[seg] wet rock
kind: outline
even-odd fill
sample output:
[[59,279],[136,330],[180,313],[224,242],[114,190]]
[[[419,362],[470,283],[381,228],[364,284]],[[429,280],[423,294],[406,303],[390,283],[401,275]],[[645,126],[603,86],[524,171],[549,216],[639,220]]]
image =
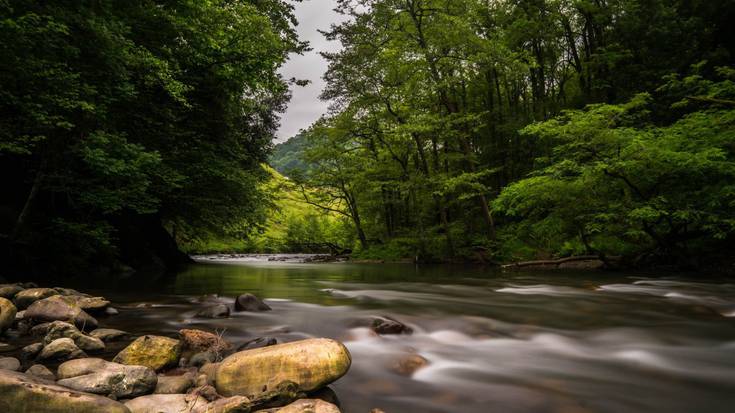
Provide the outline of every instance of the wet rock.
[[85,353],[77,347],[73,340],[69,338],[60,338],[53,341],[47,345],[45,345],[38,356],[38,360],[54,360],[63,361],[86,357]]
[[245,311],[254,312],[269,311],[272,309],[259,298],[252,294],[247,293],[241,295],[236,298],[235,305],[235,311]]
[[14,296],[14,302],[18,309],[25,309],[35,302],[52,296],[58,295],[59,293],[53,289],[47,288],[29,288],[31,289],[26,289],[19,292]]
[[183,394],[195,386],[195,379],[193,374],[188,373],[180,376],[159,376],[157,384],[154,393],[157,394]]
[[53,384],[26,374],[0,370],[0,411],[11,413],[16,412],[28,413],[33,412],[56,413],[97,413],[101,412],[110,413],[130,413],[129,409],[122,404],[105,397],[80,392]]
[[115,308],[111,307],[107,307],[104,312],[105,315],[110,316],[118,315],[119,313],[119,311]]
[[104,313],[106,309],[111,303],[103,297],[79,297],[77,300],[77,305],[83,310],[89,313],[97,314]]
[[50,322],[44,322],[46,323],[41,323],[36,325],[31,328],[30,327],[29,333],[34,337],[43,337],[47,334],[51,324]]
[[74,289],[61,287],[55,287],[52,289],[56,291],[60,294],[58,295],[67,296],[74,296],[85,297],[89,297],[89,295],[80,292]]
[[76,327],[71,324],[61,321],[57,321],[50,323],[47,334],[44,338],[44,346],[59,338],[71,338],[77,346],[82,350],[88,352],[97,352],[105,350],[105,344],[98,338],[85,335],[79,331]]
[[21,355],[24,359],[29,360],[33,359],[40,353],[44,346],[44,343],[35,343],[26,346],[21,349]]
[[214,304],[206,307],[200,310],[196,313],[196,317],[209,318],[226,318],[230,316],[230,309],[227,305],[223,304]]
[[77,303],[74,297],[57,295],[39,300],[30,305],[26,312],[26,318],[39,322],[65,321],[73,324],[83,330],[90,330],[97,327],[97,320],[84,311]]
[[27,369],[25,373],[36,378],[46,380],[54,382],[56,378],[52,371],[51,371],[46,367],[42,365],[38,364],[31,365],[31,367]]
[[15,347],[11,345],[6,343],[0,342],[0,352],[7,352],[11,351],[15,349]]
[[417,371],[422,368],[427,366],[430,363],[427,359],[417,354],[410,354],[396,359],[390,367],[390,369],[394,372],[400,375],[410,377]]
[[0,333],[12,326],[15,321],[17,310],[16,306],[9,300],[5,298],[0,298]]
[[0,370],[2,370],[19,371],[21,366],[20,362],[18,359],[11,357],[0,357]]
[[278,339],[271,337],[261,337],[248,341],[238,346],[237,351],[242,351],[249,350],[266,347],[278,344]]
[[276,409],[267,410],[266,412],[273,413],[340,413],[339,408],[333,404],[327,402],[319,399],[300,399],[284,407]]
[[355,325],[362,326],[366,326],[372,329],[375,333],[383,335],[412,334],[414,330],[397,320],[386,316],[376,316],[368,319],[358,321]]
[[201,352],[208,351],[216,353],[222,353],[232,349],[232,345],[226,341],[219,335],[201,330],[191,329],[183,329],[179,331],[180,339],[184,350],[189,350],[197,352]]
[[[103,360],[91,363],[84,360],[75,360],[62,364],[59,368],[60,379],[57,384],[80,391],[95,394],[108,395],[114,398],[129,398],[152,393],[156,387],[158,378],[152,369],[142,366],[131,366],[107,362]],[[71,377],[71,373],[80,373]],[[64,364],[72,365],[64,368]],[[90,371],[94,366],[95,370]]]
[[200,396],[209,401],[213,401],[221,398],[216,389],[211,385],[206,384],[204,385],[198,386],[190,390],[188,394]]
[[181,355],[181,341],[167,337],[147,335],[138,338],[119,353],[113,360],[114,362],[129,365],[140,365],[148,367],[156,371],[160,371],[166,368],[177,366]]
[[92,337],[98,338],[104,342],[112,342],[127,338],[131,335],[124,331],[115,329],[103,328],[99,328],[90,332],[89,335]]
[[211,402],[200,410],[195,409],[193,413],[247,413],[251,411],[251,402],[247,397],[241,396],[234,396],[227,398],[222,398]]
[[198,353],[192,356],[188,363],[189,366],[198,367],[204,366],[204,365],[213,363],[221,361],[221,357],[218,356],[218,354],[212,351],[207,351]]
[[325,387],[315,392],[310,393],[308,398],[313,399],[319,399],[335,405],[340,408],[340,402],[336,393],[333,389],[329,387]]
[[[210,363],[204,365],[199,369],[200,375],[197,379],[196,386],[201,386],[207,384],[214,386],[216,385],[216,374],[217,370],[222,363]],[[200,380],[203,375],[204,377],[204,381]]]
[[65,379],[84,375],[104,370],[109,362],[99,358],[86,358],[82,359],[78,359],[65,362],[60,365],[57,370],[58,379]]
[[317,390],[338,379],[347,372],[351,364],[351,356],[342,343],[328,339],[310,339],[236,353],[226,358],[216,370],[216,386],[219,393],[225,396],[243,395],[249,397],[276,388],[278,384],[287,381],[296,383],[299,391],[306,392]]
[[181,394],[153,394],[155,395],[142,396],[126,402],[125,406],[129,409],[131,413],[175,413],[190,412],[194,413],[197,407],[203,407],[208,404],[207,400],[200,397]]
[[15,284],[2,284],[0,287],[0,298],[4,298],[10,300],[17,294],[25,289],[19,285]]

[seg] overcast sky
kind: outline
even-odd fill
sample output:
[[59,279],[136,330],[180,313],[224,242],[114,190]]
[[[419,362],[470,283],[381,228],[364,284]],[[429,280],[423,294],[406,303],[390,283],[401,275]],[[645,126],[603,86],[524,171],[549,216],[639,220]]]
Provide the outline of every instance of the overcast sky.
[[299,21],[298,32],[301,39],[309,41],[313,50],[303,55],[292,55],[291,58],[281,70],[284,78],[289,79],[293,77],[311,80],[311,84],[305,87],[292,86],[292,92],[293,96],[287,111],[282,117],[281,126],[277,133],[277,142],[282,142],[298,133],[300,129],[305,129],[327,111],[327,103],[320,101],[318,97],[324,87],[322,76],[326,70],[327,64],[318,53],[322,51],[336,50],[340,46],[338,42],[327,42],[317,29],[325,30],[329,28],[332,23],[340,21],[340,16],[333,11],[336,0],[306,0],[301,3],[296,3],[296,15]]

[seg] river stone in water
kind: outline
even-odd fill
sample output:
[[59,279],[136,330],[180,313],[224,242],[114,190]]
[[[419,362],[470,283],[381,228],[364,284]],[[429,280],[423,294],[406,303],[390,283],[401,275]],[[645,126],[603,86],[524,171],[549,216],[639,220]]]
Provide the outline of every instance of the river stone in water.
[[52,296],[58,295],[59,293],[53,289],[49,288],[32,288],[21,291],[14,296],[14,302],[16,306],[20,309],[25,309],[35,302]]
[[97,320],[92,317],[79,307],[74,297],[56,295],[51,297],[36,301],[28,307],[25,314],[26,318],[41,322],[66,321],[74,324],[82,330],[89,329],[93,329],[97,327]]
[[278,339],[271,337],[260,337],[255,339],[248,341],[240,345],[237,349],[237,351],[242,351],[249,350],[266,347],[278,344]]
[[162,370],[168,367],[174,367],[178,365],[179,360],[181,353],[181,344],[179,340],[161,336],[153,336],[147,335],[138,338],[119,353],[113,360],[113,362],[129,365],[140,365],[148,367],[156,371]]
[[21,365],[19,360],[15,358],[11,357],[0,357],[0,369],[13,371],[17,371],[20,370]]
[[22,287],[16,284],[4,284],[0,286],[0,298],[12,299],[15,295],[21,291],[23,291]]
[[59,338],[46,345],[41,351],[38,357],[39,360],[60,360],[62,361],[86,357],[85,353],[77,347],[73,340],[69,338]]
[[231,349],[233,346],[216,334],[200,330],[192,329],[181,329],[179,333],[184,350],[190,350],[198,352],[209,351],[220,353]]
[[223,304],[217,304],[208,306],[200,310],[196,313],[196,317],[209,318],[226,318],[230,316],[230,309],[227,305]]
[[[152,369],[142,366],[130,366],[114,363],[105,362],[100,370],[77,376],[60,379],[57,384],[74,389],[93,394],[108,395],[117,398],[130,398],[146,394],[152,393],[157,386],[157,376]],[[68,377],[69,372],[73,368],[67,368],[64,372],[64,376]],[[82,368],[77,370],[86,373]],[[58,370],[62,371],[61,365]]]
[[97,413],[101,412],[110,413],[130,413],[129,409],[122,404],[105,397],[84,393],[49,383],[43,380],[21,373],[0,370],[0,411],[10,413],[16,412],[21,413],[42,412],[47,413]]
[[259,298],[252,294],[246,293],[238,296],[235,302],[235,311],[245,311],[254,312],[269,311],[272,309]]
[[124,331],[115,329],[103,328],[98,328],[89,333],[90,336],[95,337],[100,339],[104,342],[111,342],[119,340],[130,336],[130,334]]
[[55,375],[46,367],[39,364],[35,364],[28,368],[25,373],[36,378],[51,381],[55,381],[56,379]]
[[16,306],[9,300],[5,298],[0,297],[0,334],[6,329],[12,326],[16,316],[17,310]]
[[277,388],[279,384],[288,381],[296,383],[299,391],[307,392],[319,389],[343,376],[348,370],[351,364],[351,356],[343,344],[330,339],[310,339],[235,353],[228,357],[221,363],[216,372],[216,386],[219,393],[225,396],[241,395],[246,396],[256,395]]
[[181,394],[185,393],[195,385],[194,377],[192,373],[188,373],[178,376],[159,376],[157,384],[154,393],[157,394]]
[[193,396],[182,394],[153,394],[155,395],[142,396],[126,402],[125,406],[129,409],[131,413],[192,413],[196,411],[195,409],[198,405],[202,407],[208,404],[207,400],[197,396]]

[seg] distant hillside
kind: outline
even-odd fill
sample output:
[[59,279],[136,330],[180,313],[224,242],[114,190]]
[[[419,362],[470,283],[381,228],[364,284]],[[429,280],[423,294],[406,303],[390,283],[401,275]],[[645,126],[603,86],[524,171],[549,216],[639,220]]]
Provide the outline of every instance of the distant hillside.
[[307,166],[301,158],[301,155],[305,149],[307,144],[306,137],[299,134],[280,144],[276,145],[269,159],[269,164],[282,175],[288,176],[295,170],[306,170]]

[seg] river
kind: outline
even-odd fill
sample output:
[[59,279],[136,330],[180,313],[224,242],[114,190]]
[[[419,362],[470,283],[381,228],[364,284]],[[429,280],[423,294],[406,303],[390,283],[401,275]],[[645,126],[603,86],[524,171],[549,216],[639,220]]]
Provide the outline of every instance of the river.
[[[119,303],[120,315],[109,320],[108,327],[124,327],[136,333],[174,333],[181,328],[217,330],[234,343],[269,335],[285,342],[310,337],[328,337],[343,340],[353,356],[353,364],[348,374],[333,385],[345,413],[367,413],[374,407],[389,413],[422,412],[544,412],[567,413],[612,412],[735,412],[735,282],[709,277],[654,277],[638,274],[501,272],[477,267],[398,264],[306,263],[275,261],[262,257],[203,257],[160,292],[105,291],[108,296]],[[235,296],[246,291],[264,298],[274,311],[263,313],[233,313],[232,318],[212,320],[193,317],[201,305],[196,298],[205,294],[218,294],[221,302],[231,304]],[[413,328],[413,335],[377,336],[365,328],[354,327],[356,319],[374,315],[394,317]],[[395,371],[396,361],[413,353],[423,357],[430,363],[409,376]]]

